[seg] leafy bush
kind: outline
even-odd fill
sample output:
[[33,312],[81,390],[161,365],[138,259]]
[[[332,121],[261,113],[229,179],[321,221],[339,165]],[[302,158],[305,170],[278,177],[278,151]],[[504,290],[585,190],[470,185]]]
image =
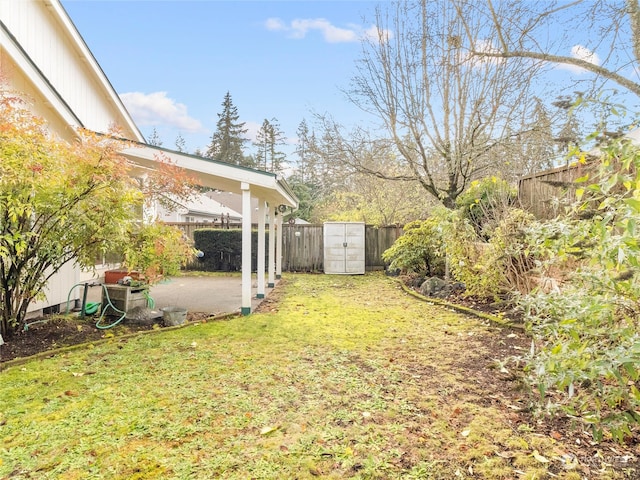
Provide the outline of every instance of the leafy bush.
[[178,227],[169,226],[160,222],[144,225],[138,230],[131,234],[131,238],[124,251],[124,265],[130,270],[136,270],[144,274],[145,280],[151,283],[158,281],[160,278],[175,275],[179,272],[181,267],[185,265],[194,255],[194,251],[189,241]]
[[453,277],[465,285],[467,294],[484,297],[495,297],[499,292],[499,272],[488,260],[490,246],[479,237],[471,222],[457,210],[449,219],[445,226],[446,235],[445,248],[449,264],[449,268]]
[[[212,229],[199,229],[194,232],[194,238],[195,248],[205,255],[188,265],[188,268],[196,269],[206,271],[240,271],[242,263],[242,231],[238,229],[236,230]],[[257,270],[257,247],[258,241],[257,232],[252,232],[252,270]],[[268,233],[265,233],[265,241],[268,242]]]
[[559,409],[592,425],[597,439],[607,431],[620,442],[640,423],[640,393],[639,389],[640,341],[638,322],[640,315],[640,282],[637,276],[640,258],[637,226],[640,222],[640,152],[629,143],[617,142],[603,148],[598,173],[592,184],[587,175],[577,181],[584,186],[576,190],[579,201],[573,206],[573,217],[548,223],[545,228],[553,234],[544,238],[532,236],[532,247],[545,254],[547,268],[554,263],[572,261],[576,267],[571,279],[566,282],[562,294],[534,294],[522,298],[521,304],[525,311],[528,327],[534,336],[535,349],[528,359],[528,373],[550,409]]
[[491,176],[471,183],[470,188],[461,194],[456,200],[456,204],[461,215],[470,222],[479,237],[485,240],[489,239],[503,216],[517,203],[517,190],[504,180],[497,177]]
[[443,226],[449,213],[444,210],[438,210],[428,220],[411,222],[405,225],[403,235],[398,238],[391,247],[382,253],[382,259],[389,264],[391,270],[399,269],[404,272],[409,272],[433,276],[444,275],[445,265],[443,234]]
[[533,215],[520,209],[508,210],[495,229],[489,243],[490,247],[485,262],[499,272],[498,286],[503,292],[527,294],[535,288],[531,275],[532,271],[537,265],[536,252],[530,248],[527,232],[535,222]]

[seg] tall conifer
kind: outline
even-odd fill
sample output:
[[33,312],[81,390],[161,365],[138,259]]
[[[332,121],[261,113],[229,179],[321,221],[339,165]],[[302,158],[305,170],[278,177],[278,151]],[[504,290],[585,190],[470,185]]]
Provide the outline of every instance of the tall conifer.
[[205,156],[212,159],[236,165],[254,166],[247,163],[252,163],[250,159],[245,158],[243,151],[243,146],[246,139],[244,136],[247,132],[244,122],[239,122],[239,117],[236,106],[233,103],[230,92],[227,92],[222,103],[223,110],[218,115],[216,130],[213,134]]

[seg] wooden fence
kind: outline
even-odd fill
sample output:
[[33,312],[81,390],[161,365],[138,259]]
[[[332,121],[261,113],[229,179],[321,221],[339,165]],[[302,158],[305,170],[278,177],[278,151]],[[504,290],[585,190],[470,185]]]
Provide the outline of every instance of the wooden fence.
[[[323,263],[324,249],[323,224],[291,225],[283,225],[283,254],[282,267],[283,271],[323,271],[324,267]],[[382,259],[382,253],[392,245],[403,232],[402,226],[392,226],[378,227],[367,225],[365,229],[365,266],[367,270],[384,270],[385,264]]]
[[[282,247],[282,271],[310,272],[320,272],[324,271],[323,259],[324,253],[323,224],[284,224],[282,234],[283,238]],[[367,270],[382,270],[385,265],[381,257],[383,252],[390,247],[403,232],[402,226],[375,227],[368,224],[365,228],[365,265]],[[171,223],[180,228],[192,239],[194,230],[205,228],[214,228],[211,223]]]
[[[204,222],[199,223],[189,222],[165,222],[169,225],[175,226],[182,230],[192,241],[194,237],[193,232],[199,229],[219,229],[226,228],[237,229],[241,228],[241,224],[230,224],[230,227],[225,226],[223,228],[220,223]],[[254,225],[255,229],[258,226]]]
[[573,164],[540,172],[520,179],[518,183],[518,192],[519,200],[523,208],[531,212],[539,219],[551,219],[557,216],[561,211],[562,206],[575,200],[575,187],[573,183],[577,179],[591,172],[596,168],[595,164],[578,164]]

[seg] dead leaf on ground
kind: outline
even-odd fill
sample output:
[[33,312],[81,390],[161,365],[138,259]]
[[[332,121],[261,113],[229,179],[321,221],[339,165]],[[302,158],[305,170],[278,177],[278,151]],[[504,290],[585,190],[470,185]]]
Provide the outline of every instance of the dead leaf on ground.
[[543,463],[549,463],[549,460],[543,456],[539,454],[540,453],[536,450],[535,449],[532,455],[538,462]]
[[267,435],[276,431],[280,429],[280,426],[278,425],[274,426],[267,426],[263,427],[260,431],[260,435]]

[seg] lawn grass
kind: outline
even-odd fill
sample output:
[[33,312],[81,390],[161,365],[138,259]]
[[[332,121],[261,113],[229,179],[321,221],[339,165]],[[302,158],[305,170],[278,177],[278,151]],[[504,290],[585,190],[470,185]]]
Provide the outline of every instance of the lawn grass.
[[497,393],[474,381],[465,366],[491,364],[493,355],[484,340],[501,334],[493,325],[410,298],[392,281],[377,273],[362,276],[288,275],[276,291],[282,298],[272,311],[121,340],[11,367],[0,374],[0,478],[111,479],[308,479],[312,478],[411,479],[543,479],[552,471],[556,478],[580,479],[580,474],[558,467],[563,445],[549,436],[536,433],[532,426],[514,423],[514,412],[503,404],[486,400]]

